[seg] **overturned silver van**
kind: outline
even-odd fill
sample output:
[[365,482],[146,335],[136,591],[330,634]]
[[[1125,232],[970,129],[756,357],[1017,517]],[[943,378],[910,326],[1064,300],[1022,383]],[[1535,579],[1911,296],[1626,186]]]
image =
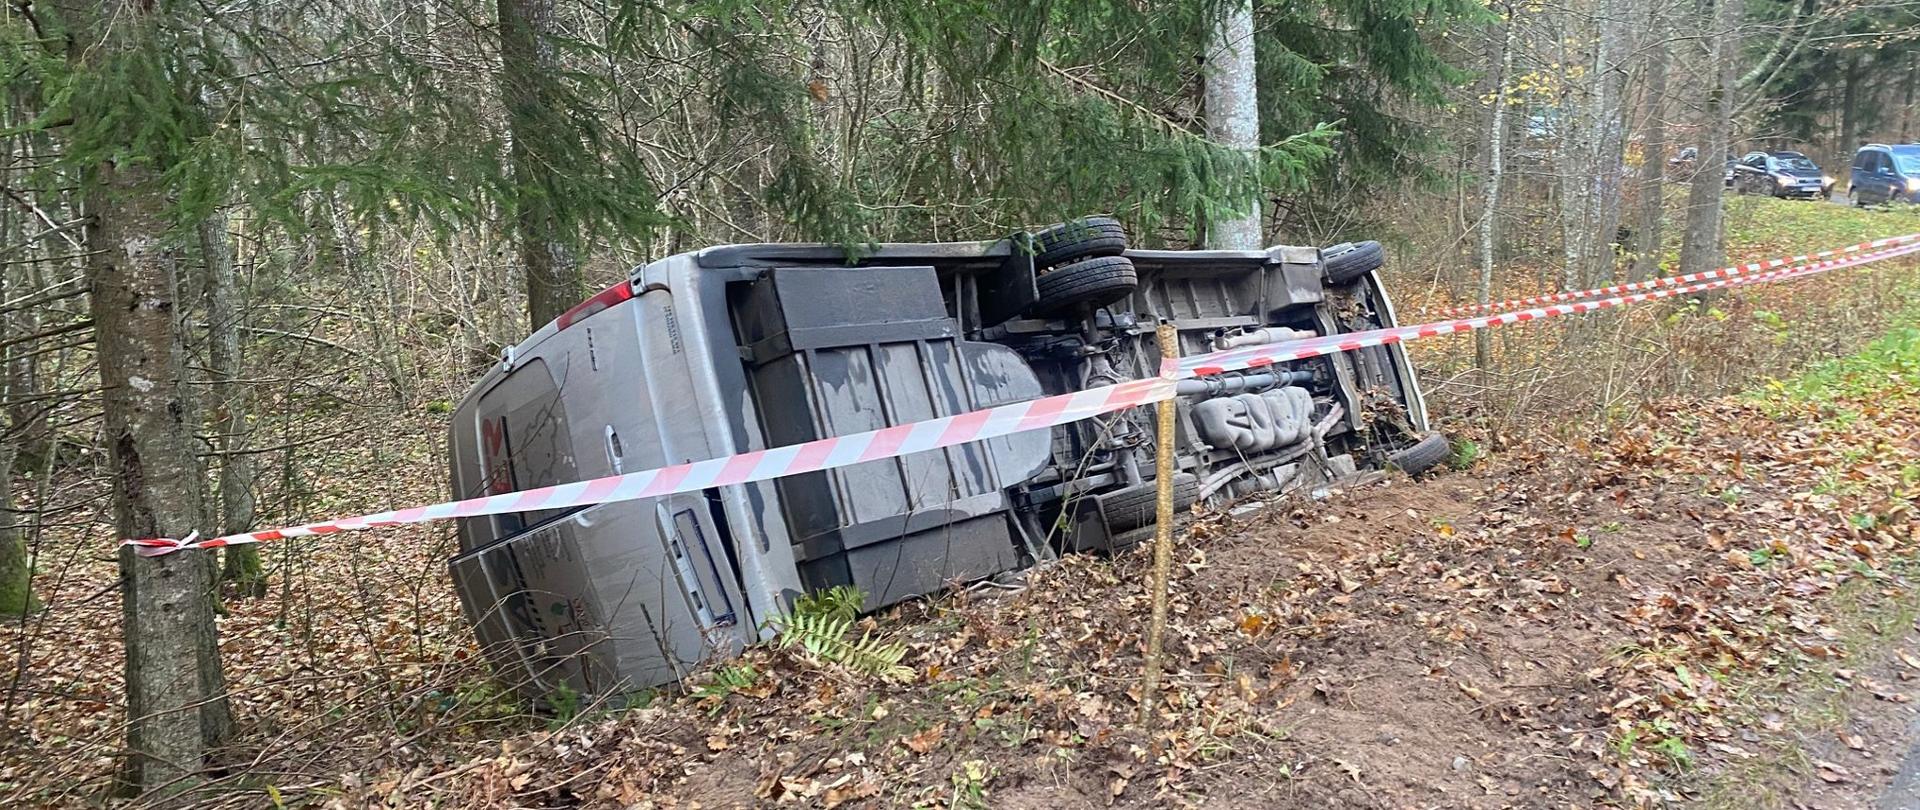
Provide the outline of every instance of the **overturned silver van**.
[[[1395,325],[1378,273],[1378,243],[1243,251],[1131,251],[1118,222],[1092,217],[987,243],[879,244],[853,257],[830,245],[731,244],[648,263],[505,352],[454,411],[451,428],[452,484],[457,497],[509,492],[803,442],[1151,376],[1160,367],[1154,327],[1164,318],[1177,328],[1182,354]],[[786,478],[649,500],[464,520],[451,572],[484,650],[505,680],[536,697],[560,689],[603,695],[674,682],[707,661],[760,640],[799,594],[836,585],[858,586],[870,610],[962,583],[992,578],[1064,552],[1117,550],[1152,532],[1154,493],[1151,414],[1126,412],[1073,424]],[[1391,465],[1416,472],[1446,457],[1446,441],[1429,432],[1422,398],[1404,351],[1396,344],[1180,383],[1176,492],[1181,508],[1324,484]]]

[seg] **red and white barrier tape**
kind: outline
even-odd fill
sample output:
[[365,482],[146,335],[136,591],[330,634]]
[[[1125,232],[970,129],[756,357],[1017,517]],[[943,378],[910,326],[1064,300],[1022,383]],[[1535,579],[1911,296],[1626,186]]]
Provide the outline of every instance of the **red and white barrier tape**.
[[189,547],[210,548],[427,521],[575,507],[683,493],[841,467],[1060,425],[1173,397],[1174,379],[1162,376],[798,444],[565,484],[272,530],[249,532],[190,542],[153,538],[126,541],[147,557]]
[[1250,346],[1181,359],[1182,372],[1204,376],[1347,351],[1563,315],[1576,314],[1725,287],[1784,280],[1920,252],[1920,242],[1845,259],[1836,259],[1754,275],[1742,276],[1636,294],[1416,325],[1325,336],[1283,343]]
[[1920,252],[1920,243],[1756,275],[1739,276],[1651,292],[1450,321],[1373,330],[1225,350],[1165,364],[1161,376],[804,443],[560,485],[295,526],[201,539],[194,533],[183,539],[149,538],[123,540],[142,556],[157,556],[188,548],[212,548],[447,519],[585,506],[696,491],[830,469],[1050,427],[1173,398],[1177,379],[1208,375],[1543,318],[1591,311],[1723,287],[1783,280]]
[[1811,254],[1773,259],[1701,272],[1578,291],[1556,293],[1483,304],[1470,304],[1434,310],[1432,314],[1442,317],[1453,317],[1511,309],[1517,307],[1623,294],[1669,286],[1679,286],[1712,279],[1729,278],[1845,254],[1862,252],[1920,240],[1920,234],[1909,234],[1871,241]]

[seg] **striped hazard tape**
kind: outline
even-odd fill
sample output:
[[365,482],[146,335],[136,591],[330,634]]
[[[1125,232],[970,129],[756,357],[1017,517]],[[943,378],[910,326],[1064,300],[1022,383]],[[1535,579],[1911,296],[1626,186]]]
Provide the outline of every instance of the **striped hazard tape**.
[[1583,313],[1715,289],[1796,278],[1919,252],[1920,242],[1840,259],[1833,259],[1759,274],[1738,276],[1652,291],[1460,319],[1334,335],[1276,344],[1250,346],[1181,359],[1182,372],[1205,376],[1328,354],[1558,316]]
[[1731,266],[1714,270],[1599,288],[1512,299],[1488,304],[1470,304],[1434,310],[1432,314],[1442,317],[1454,317],[1535,305],[1617,295],[1662,287],[1686,285],[1708,280],[1730,278],[1843,255],[1873,251],[1888,247],[1920,241],[1920,233],[1885,238],[1820,252]]
[[1858,254],[1759,274],[1740,275],[1653,291],[1491,315],[1244,347],[1185,358],[1164,366],[1161,376],[831,438],[560,485],[345,518],[285,528],[240,533],[211,538],[148,538],[123,540],[145,557],[192,548],[204,549],[448,519],[576,507],[677,494],[835,468],[1050,427],[1170,399],[1179,380],[1490,327],[1597,310],[1729,286],[1785,280],[1920,252],[1920,241],[1872,252],[1844,249],[1815,255]]
[[189,547],[210,548],[430,521],[574,507],[670,495],[836,468],[1059,425],[1172,398],[1175,380],[1162,376],[792,445],[571,483],[278,529],[240,533],[216,538],[177,541],[163,538],[128,540],[140,554],[151,556]]

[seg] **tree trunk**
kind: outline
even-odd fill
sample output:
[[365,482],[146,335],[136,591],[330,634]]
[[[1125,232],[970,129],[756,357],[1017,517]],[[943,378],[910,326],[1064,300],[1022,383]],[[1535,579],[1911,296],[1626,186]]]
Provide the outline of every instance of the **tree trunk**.
[[1898,140],[1903,143],[1911,143],[1913,112],[1915,97],[1916,81],[1920,79],[1920,62],[1911,62],[1902,83],[1903,102],[1901,106],[1901,110]]
[[[1210,40],[1203,91],[1203,106],[1208,137],[1221,145],[1243,152],[1251,163],[1250,170],[1257,170],[1259,131],[1252,0],[1234,0],[1224,5]],[[1263,245],[1263,203],[1258,188],[1232,214],[1221,214],[1206,224],[1206,247],[1213,249],[1259,250]]]
[[[1483,306],[1491,302],[1496,247],[1495,228],[1499,208],[1504,168],[1504,147],[1506,131],[1507,81],[1512,65],[1517,26],[1513,16],[1516,10],[1509,8],[1504,22],[1494,81],[1491,119],[1488,130],[1489,154],[1487,172],[1483,187],[1483,202],[1479,225],[1479,257],[1480,261],[1477,300]],[[1475,332],[1475,365],[1484,378],[1491,366],[1490,330],[1482,329]]]
[[[105,435],[113,465],[117,531],[123,537],[183,537],[200,525],[200,474],[191,448],[185,394],[177,383],[184,375],[180,336],[175,329],[176,252],[168,243],[164,199],[155,188],[158,173],[143,165],[101,166],[98,186],[89,189],[88,207],[97,219],[88,229],[89,275],[105,405]],[[190,775],[199,768],[209,738],[224,734],[223,712],[212,707],[225,701],[217,659],[209,660],[215,631],[210,566],[204,552],[191,551],[144,559],[124,549],[121,554],[128,695],[128,730],[132,783],[144,789],[160,788]]]
[[[40,388],[39,373],[40,356],[26,344],[10,353],[5,369],[10,400],[6,408],[10,422],[9,429],[15,455],[14,462],[28,469],[39,469],[51,449],[48,425],[49,403],[33,398]],[[39,243],[22,245],[19,255],[20,264],[0,267],[8,282],[19,280],[18,289],[28,292],[44,289],[41,256],[44,247],[50,247],[60,239],[50,235]],[[13,335],[30,335],[39,332],[40,315],[37,307],[28,306],[4,315]],[[13,165],[22,166],[36,162],[34,135],[24,135],[7,139],[7,154]],[[19,245],[29,229],[22,226],[26,215],[19,206],[8,201],[1,201],[7,213],[5,244]],[[31,117],[18,99],[12,99],[8,105],[9,127],[20,125]],[[8,187],[18,188],[24,174],[10,171],[5,174]],[[17,276],[13,272],[14,265],[23,268]]]
[[16,455],[14,438],[10,436],[0,442],[0,614],[18,616],[35,610],[39,607],[31,588],[32,569],[30,556],[22,535],[12,492],[13,469]]
[[1628,40],[1632,19],[1633,4],[1627,0],[1603,0],[1601,4],[1601,33],[1595,68],[1599,91],[1593,115],[1597,130],[1594,145],[1593,203],[1591,208],[1582,287],[1614,282],[1622,198],[1625,190],[1626,100],[1627,59],[1631,51]]
[[1648,31],[1650,45],[1645,88],[1647,114],[1642,153],[1643,159],[1638,178],[1638,208],[1635,226],[1635,259],[1630,275],[1631,281],[1641,281],[1657,277],[1664,248],[1664,198],[1667,143],[1665,122],[1668,79],[1669,48],[1663,43],[1667,29],[1660,23],[1664,12],[1655,2],[1652,24]]
[[1596,9],[1597,40],[1588,74],[1592,77],[1579,102],[1568,146],[1573,158],[1562,171],[1562,209],[1564,252],[1563,284],[1569,289],[1587,288],[1606,274],[1613,255],[1608,246],[1613,242],[1618,223],[1621,182],[1620,157],[1625,146],[1620,122],[1625,74],[1622,68],[1629,19],[1625,0],[1600,0]]
[[1701,0],[1701,17],[1710,22],[1705,28],[1707,77],[1704,81],[1701,127],[1706,136],[1700,147],[1689,189],[1686,228],[1682,246],[1680,272],[1688,274],[1713,270],[1722,263],[1721,239],[1725,162],[1729,147],[1731,124],[1731,100],[1729,94],[1733,68],[1726,57],[1739,50],[1728,42],[1734,39],[1738,0]]
[[[38,608],[31,588],[32,562],[22,535],[13,497],[13,473],[20,445],[29,439],[30,421],[45,412],[36,401],[21,406],[22,399],[32,395],[32,378],[21,376],[18,355],[30,352],[32,345],[0,349],[0,361],[4,361],[5,373],[0,378],[0,402],[7,403],[9,417],[0,436],[0,614],[19,616]],[[0,242],[9,245],[17,244],[22,232],[18,208],[10,204],[0,208]],[[36,331],[22,328],[29,320],[27,312],[31,307],[0,314],[0,337],[9,339]],[[10,267],[0,267],[0,299],[14,299],[16,286],[29,290],[35,288],[11,283],[17,276]],[[11,157],[13,139],[9,138],[7,148]]]
[[[198,235],[206,273],[205,289],[208,309],[208,358],[212,380],[210,388],[216,433],[220,438],[219,503],[219,533],[229,534],[251,529],[255,510],[253,465],[246,451],[250,432],[250,394],[247,384],[238,382],[242,369],[240,332],[244,320],[237,302],[238,295],[233,254],[228,238],[225,213],[218,213],[199,223]],[[258,545],[238,545],[224,549],[223,579],[235,582],[241,595],[258,598],[266,594],[266,578]]]
[[[87,267],[104,409],[102,434],[111,462],[116,529],[120,537],[183,537],[205,524],[200,513],[202,481],[191,443],[181,336],[177,316],[178,263],[159,166],[149,160],[94,165],[85,180]],[[230,722],[215,637],[211,557],[197,550],[144,559],[122,546],[120,558],[124,628],[128,758],[123,776],[129,789],[172,792],[192,783],[203,764],[207,749],[225,736]],[[158,46],[154,5],[123,0],[93,4],[74,0],[59,9],[70,30],[70,58],[76,71],[104,77],[152,63],[138,52]],[[74,100],[74,130],[108,138],[101,128],[122,126],[130,98],[93,95]]]
[[545,175],[567,127],[566,122],[550,112],[548,86],[562,70],[553,40],[556,29],[554,0],[497,0],[501,46],[500,82],[510,136],[518,251],[525,275],[530,323],[537,330],[585,298],[584,277],[571,247],[572,239],[563,223],[564,200],[557,199]]
[[1861,145],[1858,141],[1859,109],[1859,86],[1861,78],[1861,58],[1855,53],[1847,56],[1842,72],[1842,93],[1840,105],[1841,123],[1839,144],[1835,152],[1833,165],[1837,167],[1850,167],[1856,150]]

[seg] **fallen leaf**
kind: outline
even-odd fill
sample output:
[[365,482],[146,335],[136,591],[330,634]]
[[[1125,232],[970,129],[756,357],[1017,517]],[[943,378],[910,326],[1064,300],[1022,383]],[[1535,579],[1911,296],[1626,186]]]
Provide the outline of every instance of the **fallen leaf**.
[[902,744],[910,750],[918,754],[925,754],[936,748],[943,739],[946,726],[941,724],[927,728],[908,736],[902,740]]

